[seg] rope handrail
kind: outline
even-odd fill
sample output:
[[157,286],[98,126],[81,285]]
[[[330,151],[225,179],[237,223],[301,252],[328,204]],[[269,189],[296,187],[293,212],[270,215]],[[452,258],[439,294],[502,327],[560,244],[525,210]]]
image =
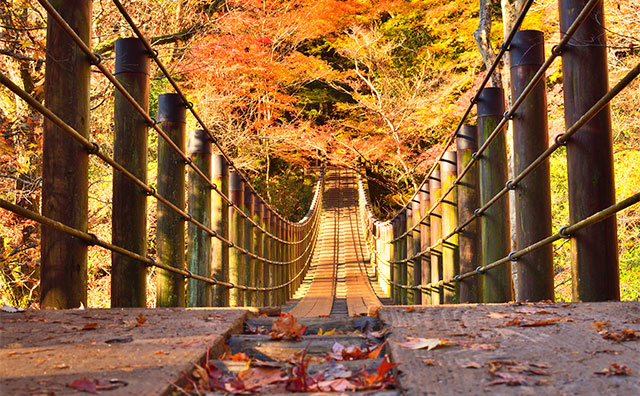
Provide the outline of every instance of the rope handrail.
[[[111,166],[115,169],[121,172],[135,184],[144,190],[147,195],[152,196],[176,213],[183,217],[184,220],[190,222],[213,237],[217,238],[228,246],[240,250],[243,254],[247,254],[256,259],[264,262],[271,261],[270,264],[283,265],[292,263],[295,259],[290,262],[277,262],[260,257],[238,246],[233,242],[219,235],[219,233],[194,219],[191,214],[179,208],[164,197],[157,193],[156,189],[142,181],[117,162],[111,157],[101,152],[97,149],[95,144],[91,142],[62,120],[14,83],[0,71],[0,82],[55,124],[86,148],[90,154],[95,155]],[[323,173],[321,172],[316,188],[316,194],[321,194],[322,188]],[[315,216],[319,211],[319,206],[320,199],[314,200],[315,208]],[[310,230],[302,241],[307,239],[307,236],[313,231]],[[240,213],[244,213],[239,208],[235,207]]]
[[[563,146],[570,137],[577,133],[580,129],[603,109],[616,96],[634,80],[640,73],[640,62],[634,67],[581,117],[562,134],[558,136],[555,142],[512,180],[510,185],[515,186],[538,167],[558,149]],[[399,260],[391,261],[392,264],[403,264],[414,260],[430,252],[435,248],[463,230],[509,191],[511,188],[506,186],[496,194],[484,205],[476,210],[473,216],[464,221],[451,232],[426,249],[407,258]],[[426,220],[428,216],[424,216],[417,225]],[[385,243],[393,243],[401,238],[397,238]]]
[[[270,291],[284,288],[296,280],[307,268],[313,256],[311,254],[300,272],[285,283],[277,286],[269,287],[258,287],[234,284],[234,283],[218,280],[215,278],[194,274],[190,271],[177,268],[163,263],[159,263],[150,256],[143,256],[139,254],[107,242],[101,240],[94,234],[89,233],[76,229],[27,209],[14,204],[0,198],[0,207],[13,212],[21,216],[58,230],[85,241],[89,245],[95,245],[136,260],[148,266],[156,267],[174,273],[181,275],[186,279],[191,278],[202,281],[206,283],[247,291]],[[319,227],[314,227],[316,236],[317,236]],[[313,247],[317,242],[317,238],[314,238]]]
[[[615,96],[633,81],[640,73],[640,62],[635,67],[597,102],[563,134],[558,136],[557,140],[516,177],[511,181],[510,185],[515,186],[538,167],[553,153],[558,149],[563,146],[566,141],[577,132],[606,106]],[[451,233],[441,239],[429,248],[430,249],[444,242],[453,236],[459,233],[502,197],[507,194],[510,188],[506,186],[495,195],[484,205],[476,210],[474,215],[455,228]],[[410,258],[398,262],[400,263],[410,261],[428,252],[426,250]]]
[[[583,7],[580,13],[565,34],[559,43],[555,46],[550,55],[535,74],[519,96],[508,110],[504,114],[500,121],[493,130],[482,145],[474,154],[469,162],[457,176],[448,189],[443,192],[441,196],[430,208],[416,224],[409,228],[406,232],[392,240],[391,242],[397,241],[403,238],[410,233],[433,212],[456,187],[462,179],[479,161],[482,154],[501,132],[503,128],[528,96],[530,95],[539,81],[543,78],[545,73],[569,42],[578,29],[584,22],[599,0],[592,0]],[[438,162],[447,150],[448,146],[444,149],[434,165],[434,169],[438,166]],[[511,188],[515,187],[516,183],[512,181]],[[483,211],[492,206],[488,205]],[[455,133],[457,136],[458,130]]]
[[[153,56],[151,57],[177,93],[183,101],[188,109],[219,150],[229,165],[234,168],[241,178],[266,206],[275,213],[277,217],[289,224],[294,226],[297,224],[287,219],[276,210],[258,193],[244,173],[238,168],[230,157],[224,150],[217,139],[198,114],[188,99],[157,55],[155,50],[139,28],[126,9],[119,0],[113,0],[113,2],[132,29],[134,33]],[[46,0],[37,0],[41,2]]]
[[[270,238],[275,240],[283,244],[296,244],[301,241],[288,241],[278,237],[262,227],[256,222],[246,213],[231,201],[230,198],[218,189],[216,184],[211,181],[170,138],[159,126],[156,121],[140,105],[131,95],[126,89],[106,67],[101,64],[100,60],[83,40],[52,6],[47,0],[37,0],[65,31],[70,37],[89,58],[91,64],[96,66],[100,71],[113,85],[144,119],[150,127],[154,129],[182,159],[189,166],[196,172],[200,178],[225,201],[227,205],[237,210],[241,216],[263,232]],[[207,128],[206,130],[213,143],[217,145],[225,159],[232,166],[245,182],[267,207],[273,211],[276,215],[288,224],[300,227],[298,223],[294,223],[284,218],[280,215],[259,195],[239,169],[234,165],[232,160],[223,152],[216,139]],[[181,98],[184,100],[185,106],[193,112],[192,106],[186,100],[184,94],[180,92]],[[153,56],[152,49],[149,56],[159,62],[158,58]],[[201,125],[206,128],[200,119]],[[149,45],[147,41],[145,45]]]
[[[391,222],[407,209],[409,204],[412,202],[438,166],[438,162],[442,159],[447,149],[450,147],[464,123],[476,104],[481,92],[489,81],[494,71],[495,71],[503,57],[524,20],[530,8],[533,4],[535,0],[527,0],[507,37],[503,42],[497,55],[487,72],[484,78],[470,102],[457,125],[453,133],[450,134],[445,141],[443,149],[434,161],[434,165],[428,171],[418,189],[397,213],[385,222]],[[590,0],[595,3],[599,0]]]

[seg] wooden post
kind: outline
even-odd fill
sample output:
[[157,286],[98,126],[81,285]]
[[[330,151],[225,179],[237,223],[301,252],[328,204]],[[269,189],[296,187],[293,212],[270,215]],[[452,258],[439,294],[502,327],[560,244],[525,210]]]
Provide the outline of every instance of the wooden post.
[[[247,183],[243,183],[244,187],[243,192],[243,204],[242,208],[247,217],[244,219],[243,248],[251,252],[253,249],[253,232],[254,227],[250,221],[253,217],[253,196],[254,194]],[[254,278],[255,272],[254,268],[256,260],[252,259],[247,253],[244,257],[243,275],[244,273],[244,284],[248,286],[254,286]],[[244,306],[251,306],[254,298],[255,292],[245,292]]]
[[[272,272],[273,264],[263,263],[263,274],[262,283],[264,287],[268,287],[272,286]],[[264,233],[262,234],[263,254],[266,259],[272,259],[270,238]],[[263,207],[261,221],[266,230],[270,230],[270,210],[268,206],[263,204]],[[273,305],[272,300],[272,292],[265,292],[263,295],[263,299],[262,306],[269,306]]]
[[[189,270],[195,274],[206,276],[211,275],[211,235],[192,223],[188,223],[188,238],[187,261]],[[188,173],[188,207],[193,219],[201,223],[208,228],[211,228],[211,187],[190,167]],[[205,130],[199,129],[190,131],[188,152],[193,164],[203,172],[207,177],[211,177],[211,142]],[[188,306],[193,307],[211,306],[211,285],[192,278],[188,282]]]
[[[252,249],[255,254],[261,257],[264,257],[263,244],[262,240],[263,236],[263,232],[257,227],[253,227],[253,242]],[[263,278],[264,262],[259,260],[253,260],[253,276],[254,286],[259,287],[263,287]],[[252,213],[254,221],[262,226],[263,204],[257,194],[253,194]],[[251,306],[259,306],[263,305],[263,292],[254,292],[251,301]]]
[[[243,219],[237,209],[230,205],[228,206],[229,216],[229,236],[232,243],[236,246],[241,247],[243,242]],[[229,252],[229,281],[235,285],[239,285],[243,282],[242,274],[244,262],[242,253],[234,247],[230,247]],[[237,206],[241,205],[242,197],[242,182],[239,174],[233,171],[229,173],[229,197],[231,202]],[[244,291],[233,287],[229,292],[229,305],[233,307],[242,306],[244,301]]]
[[[460,181],[458,188],[458,217],[460,221],[465,221],[474,215],[474,210],[480,207],[479,194],[479,168],[477,164],[471,168]],[[464,273],[475,270],[480,262],[480,249],[479,220],[474,220],[459,233],[460,272]],[[458,172],[462,171],[472,159],[473,153],[478,149],[477,142],[477,126],[463,125],[457,136],[457,166]],[[462,280],[459,284],[459,303],[480,302],[481,294],[478,275]]]
[[[429,248],[431,243],[430,222],[429,216],[420,223],[420,251],[424,251]],[[431,269],[430,265],[431,253],[427,253],[422,255],[419,263],[420,265],[421,277],[416,279],[423,284],[428,284],[431,280]],[[430,207],[429,183],[427,180],[421,187],[419,193],[420,218],[424,217],[427,213]],[[421,301],[422,305],[430,305],[432,302],[432,292],[421,291]]]
[[[184,269],[185,261],[185,218],[158,201],[157,206],[157,231],[156,235],[157,255],[159,261],[180,269]],[[185,161],[164,139],[158,138],[158,155],[157,188],[158,194],[164,197],[177,207],[185,210]],[[186,122],[186,108],[180,96],[174,93],[167,93],[158,96],[158,120],[162,129],[172,141],[181,151],[185,152]],[[157,286],[156,307],[185,307],[185,284],[183,276],[157,268]]]
[[[398,286],[399,281],[398,264],[394,263],[393,262],[398,260],[400,253],[400,247],[398,242],[389,242],[390,256],[392,263],[390,265],[390,271],[391,279],[396,285],[391,286],[391,298],[394,304],[398,304],[399,299]],[[398,217],[396,217],[391,221],[390,230],[390,241],[393,241],[399,234],[400,236],[399,229],[400,227]]]
[[[516,250],[526,247],[547,237],[552,234],[551,213],[550,176],[549,163],[548,159],[515,187],[516,233]],[[515,165],[514,174],[519,174],[548,148],[547,106],[544,77],[542,78],[514,115],[513,124],[513,141]],[[522,257],[515,263],[517,284],[515,297],[519,301],[531,301],[554,300],[553,245],[548,244]],[[512,91],[512,97],[518,98],[545,60],[544,49],[544,37],[542,31],[526,30],[517,32],[510,46]]]
[[[113,178],[112,240],[115,245],[139,254],[145,257],[147,252],[146,229],[146,193],[120,172],[114,171]],[[148,123],[117,90],[115,96],[114,125],[114,160],[123,166],[140,180],[147,183],[147,149]],[[149,96],[149,56],[143,43],[138,38],[125,38],[116,40],[115,50],[116,54],[115,74],[118,80],[144,110],[148,112]],[[113,252],[112,257],[111,298],[111,307],[146,307],[146,282],[147,268],[138,261]]]
[[[399,276],[398,283],[405,285],[407,284],[407,263],[404,262],[397,265],[397,272]],[[400,248],[398,260],[404,260],[408,257],[407,253],[408,253],[407,245],[408,239],[406,235],[397,242]],[[399,216],[399,236],[405,233],[407,229],[407,221],[409,214],[406,208]],[[400,287],[398,289],[398,303],[403,305],[407,304],[407,289]]]
[[[218,192],[212,192],[212,227],[221,238],[229,239],[229,212],[227,204],[219,193],[229,196],[229,178],[228,165],[223,155],[216,153],[213,157],[212,166],[213,182],[217,187]],[[212,267],[211,269],[213,277],[222,281],[229,281],[229,249],[228,245],[217,238],[212,238]],[[220,286],[213,286],[213,291],[212,302],[214,306],[222,307],[229,306],[229,288]]]
[[[442,244],[432,247],[430,258],[430,282],[434,283],[439,282],[442,278]],[[442,235],[442,223],[441,219],[442,205],[438,205],[432,212],[430,216],[430,241],[431,246],[441,239]],[[440,170],[435,170],[429,178],[429,206],[432,207],[441,198],[441,187]],[[444,302],[442,287],[432,288],[432,305],[438,305]]]
[[[88,200],[88,152],[52,122],[44,118],[43,148],[42,215],[83,231],[87,232]],[[84,137],[89,138],[89,126],[90,66],[86,56],[56,21],[49,17],[47,25],[47,41],[45,79],[45,103],[49,109]],[[43,226],[41,244],[41,307],[65,309],[87,306],[87,246],[85,242],[50,228]],[[87,44],[91,44],[91,28],[92,0],[51,0],[52,5]]]
[[[420,192],[418,192],[411,203],[413,216],[412,217],[411,223],[415,228],[410,237],[411,238],[412,248],[409,253],[413,257],[421,251],[421,227],[419,223],[422,213],[420,210]],[[419,285],[422,279],[421,258],[418,257],[411,262],[412,266],[412,271],[408,272],[410,276],[409,280],[409,284],[414,285]],[[410,303],[417,305],[422,305],[422,293],[418,290],[414,290],[411,294],[412,299]]]
[[[279,285],[279,274],[280,266],[276,264],[272,265],[270,270],[271,276],[270,282],[272,287]],[[271,246],[271,256],[274,261],[280,261],[280,256],[279,244],[274,238],[269,238]],[[270,211],[270,230],[272,234],[277,235],[278,227],[278,223],[276,214],[272,211]],[[279,305],[279,296],[280,290],[277,289],[272,292],[272,301],[271,305],[275,306]]]
[[[279,216],[277,219],[277,231],[276,235],[281,239],[286,239],[285,232],[285,223]],[[287,265],[278,265],[278,285],[282,285],[285,281]],[[289,259],[287,254],[286,247],[284,243],[278,242],[278,245],[280,261],[285,262]],[[283,305],[286,301],[286,287],[279,288],[278,305]]]
[[[610,110],[608,105],[567,141],[567,157],[570,223],[575,223],[615,203],[615,191]],[[562,65],[564,85],[565,124],[568,128],[576,121],[608,91],[608,74],[607,47],[603,4],[601,0],[578,30],[562,53]],[[573,301],[587,301],[620,300],[617,226],[616,216],[612,216],[607,219],[575,233],[572,237],[572,261]],[[562,32],[566,31],[587,2],[586,0],[561,0],[559,4],[560,26]]]
[[[293,234],[292,225],[285,221],[285,240],[293,241]],[[288,282],[292,277],[294,264],[292,262],[286,266],[286,270],[284,282]],[[287,253],[287,261],[292,261],[294,258],[294,245],[289,244],[285,246]],[[292,286],[290,283],[286,288],[286,292],[285,303],[292,297]]]
[[[510,253],[509,207],[508,196],[505,195],[480,216],[481,234],[481,264],[485,265],[505,257]],[[480,158],[479,168],[481,205],[485,204],[504,187],[507,180],[507,170],[506,141],[504,131],[501,131],[497,138],[489,145]],[[483,144],[498,124],[504,113],[504,93],[502,88],[489,87],[482,90],[477,103],[479,144]],[[512,298],[511,265],[508,263],[485,272],[481,277],[483,297],[482,301],[488,303],[509,302]]]
[[[458,242],[458,235],[455,234],[442,243],[442,263],[443,267],[442,278],[446,281],[453,279],[454,276],[460,273],[459,263]],[[445,198],[442,203],[442,237],[449,235],[458,226],[457,203],[457,188],[454,188]],[[440,162],[441,178],[441,190],[443,193],[451,187],[457,176],[456,152],[452,151],[446,151]],[[458,303],[458,285],[456,282],[454,286],[448,285],[444,285],[444,304]]]

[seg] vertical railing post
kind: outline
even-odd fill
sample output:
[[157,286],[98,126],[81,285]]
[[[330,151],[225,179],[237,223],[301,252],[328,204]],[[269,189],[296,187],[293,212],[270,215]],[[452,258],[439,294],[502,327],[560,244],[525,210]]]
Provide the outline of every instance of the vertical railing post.
[[[442,278],[446,281],[450,280],[459,273],[458,235],[455,234],[442,243],[442,257],[443,267]],[[457,199],[457,186],[444,198],[442,205],[442,236],[443,238],[450,234],[458,226]],[[457,176],[457,167],[456,152],[452,151],[446,151],[440,162],[441,178],[441,189],[443,193],[451,187]],[[444,285],[444,304],[458,303],[458,282]]]
[[[405,209],[399,216],[399,235],[404,234],[407,230],[407,220],[409,216],[408,210]],[[398,264],[399,283],[403,285],[407,285],[407,262],[405,262]],[[404,260],[409,256],[407,255],[408,251],[407,246],[408,240],[407,235],[398,241],[399,246],[400,250],[399,260]],[[398,299],[399,304],[407,304],[407,289],[400,287],[398,290],[399,294]]]
[[[418,261],[420,268],[420,277],[416,280],[422,284],[427,284],[431,281],[430,262],[431,255],[430,252],[422,255]],[[427,180],[421,187],[419,193],[419,204],[420,220],[427,214],[430,206],[429,183]],[[420,224],[420,238],[419,251],[424,251],[429,248],[431,240],[430,229],[429,224],[430,220],[427,216]],[[432,303],[432,293],[424,290],[420,292],[422,305],[428,305]]]
[[[217,192],[213,192],[212,197],[212,227],[221,238],[229,240],[229,213],[227,202],[223,199],[221,194],[229,196],[229,178],[228,165],[223,155],[219,154],[214,154],[212,161],[212,181],[216,186]],[[223,281],[229,281],[229,246],[218,238],[212,238],[212,245],[211,270],[214,278]],[[229,306],[229,289],[226,287],[213,285],[212,305],[220,307]]]
[[[45,117],[43,140],[42,214],[79,230],[87,231],[88,217],[88,152]],[[49,109],[84,137],[89,138],[90,65],[86,56],[53,18],[49,18],[47,25],[47,39],[45,81],[45,103]],[[76,308],[87,305],[87,246],[84,241],[43,226],[41,244],[41,306],[49,308]],[[91,44],[91,32],[92,0],[53,0],[52,5],[87,44]]]
[[[460,181],[458,188],[458,217],[460,221],[465,221],[474,215],[474,210],[479,208],[479,169],[477,165],[470,168]],[[459,233],[460,273],[472,272],[479,264],[480,260],[479,241],[480,237],[479,232],[480,228],[478,220],[474,220]],[[457,168],[459,173],[471,162],[473,153],[478,149],[477,140],[478,133],[476,126],[468,125],[462,125],[457,137]],[[479,277],[473,276],[462,280],[459,284],[459,303],[480,302],[481,295]]]
[[[180,269],[184,269],[185,261],[185,219],[165,205],[157,202],[157,231],[156,235],[157,255],[159,261]],[[157,188],[158,194],[164,197],[177,207],[185,210],[185,163],[183,159],[171,146],[168,142],[161,138],[158,142],[158,157]],[[162,129],[176,146],[183,152],[185,151],[186,129],[186,108],[180,96],[174,93],[167,93],[158,96],[158,120]],[[185,307],[185,295],[184,278],[180,275],[161,269],[157,269],[157,288],[156,307]]]
[[[243,219],[238,209],[231,205],[228,206],[229,216],[229,234],[230,240],[234,245],[238,247],[242,246],[243,240]],[[244,262],[242,253],[236,247],[229,247],[229,281],[237,286],[243,281],[242,274]],[[242,198],[242,182],[239,174],[233,171],[229,173],[229,200],[238,208],[241,204]],[[237,288],[231,288],[229,291],[229,306],[235,307],[243,305],[244,299],[244,295],[243,291]]]
[[[391,242],[394,238],[395,230],[394,221],[390,221],[386,226],[386,239],[385,237],[386,256],[385,258],[389,263],[386,269],[387,271],[386,275],[388,280],[394,281],[394,269],[395,265],[391,261],[395,260],[394,244]],[[390,291],[389,296],[393,302],[395,300],[395,286],[392,284],[388,286]]]
[[[516,236],[516,250],[530,245],[552,234],[551,214],[550,177],[549,163],[548,159],[535,170],[515,186]],[[545,78],[539,81],[514,115],[513,121],[514,173],[519,174],[548,148],[548,128]],[[522,257],[515,263],[517,284],[515,297],[519,301],[554,300],[553,246],[548,244]],[[517,32],[510,46],[511,68],[511,85],[512,97],[518,98],[545,60],[544,47],[544,37],[542,31],[527,30]]]
[[[485,265],[505,257],[510,253],[509,205],[508,196],[505,195],[482,214],[480,218],[481,232],[481,264]],[[504,187],[507,180],[506,138],[502,130],[481,155],[479,165],[481,206],[485,204]],[[483,144],[498,124],[504,113],[504,93],[502,88],[489,87],[482,90],[479,96],[477,105],[478,121],[479,144]],[[486,271],[481,277],[483,302],[491,303],[511,301],[512,297],[511,264],[506,264]]]
[[[615,192],[610,107],[609,104],[567,141],[567,161],[570,223],[575,223],[615,203]],[[562,64],[564,87],[565,125],[570,126],[574,123],[608,91],[608,72],[607,49],[603,1],[599,1],[562,53]],[[616,216],[612,216],[572,235],[572,255],[573,301],[585,301],[620,300],[617,228]],[[587,0],[561,0],[559,10],[561,31],[565,32],[586,4]]]
[[[405,284],[410,285],[414,285],[414,261],[410,260],[404,266],[405,272],[404,274]],[[405,238],[406,258],[411,258],[414,254],[414,231],[410,231]],[[406,211],[405,228],[406,232],[413,226],[414,220],[413,201],[408,203]],[[412,290],[405,289],[405,304],[414,304],[414,294]]]
[[[398,242],[389,242],[391,262],[390,267],[391,280],[396,284],[390,289],[392,290],[391,297],[395,304],[398,304],[399,298],[399,287],[396,285],[399,284],[399,266],[397,263],[393,263],[393,261],[397,261],[400,255],[400,247]],[[392,241],[400,235],[399,229],[400,229],[399,219],[396,217],[391,221],[390,232],[390,240]]]
[[[420,190],[418,192],[411,202],[413,217],[411,223],[415,228],[411,236],[412,244],[412,248],[409,253],[413,257],[421,251],[421,227],[419,223],[422,213],[420,209]],[[409,284],[416,286],[421,284],[422,276],[421,257],[416,257],[412,262],[412,271]],[[414,290],[412,293],[412,304],[418,305],[422,305],[422,294],[420,290]]]
[[[262,283],[264,287],[268,287],[272,286],[271,282],[272,278],[272,272],[273,264],[263,263],[263,273]],[[262,239],[263,253],[264,257],[271,260],[272,256],[270,238],[263,232],[261,239]],[[263,227],[268,231],[270,231],[270,210],[268,206],[263,204],[261,220]],[[264,292],[263,295],[262,305],[267,306],[272,305],[272,292]]]
[[[146,257],[147,250],[146,231],[146,208],[147,199],[146,192],[117,170],[113,175],[112,241],[116,245]],[[148,125],[146,121],[124,97],[121,93],[116,91],[114,115],[114,160],[146,184],[147,178],[147,144]],[[149,55],[143,43],[138,38],[123,38],[117,40],[115,46],[116,59],[115,74],[118,80],[144,110],[148,112],[149,96]],[[146,307],[146,282],[147,268],[138,261],[112,252],[111,307]]]
[[[243,196],[242,209],[246,216],[243,222],[244,226],[243,235],[243,242],[242,247],[248,251],[252,251],[253,239],[253,229],[254,227],[250,221],[252,219],[253,197],[253,192],[247,183],[243,181]],[[254,261],[247,253],[243,257],[244,264],[242,274],[243,283],[247,286],[254,286]],[[244,306],[251,306],[251,302],[255,293],[247,290],[244,295]]]
[[[442,278],[442,243],[432,248],[430,256],[430,282],[433,283],[439,282]],[[441,219],[442,205],[438,205],[432,212],[430,216],[430,240],[431,246],[435,244],[442,238],[442,223]],[[440,170],[434,170],[429,179],[429,207],[433,207],[441,196],[441,187]],[[434,287],[432,290],[431,304],[438,305],[443,303],[443,287]]]
[[[281,261],[282,258],[281,255],[280,243],[276,240],[272,238],[271,243],[272,256],[275,261]],[[272,268],[272,278],[273,286],[278,286],[280,283],[280,276],[281,266],[275,263]],[[271,230],[272,234],[278,236],[279,234],[279,221],[275,212],[271,210]],[[273,305],[276,306],[280,305],[280,297],[281,289],[275,289],[273,293]]]
[[[262,238],[264,233],[257,227],[253,227],[253,242],[252,249],[255,254],[260,257],[264,257]],[[263,287],[263,278],[264,262],[259,260],[253,260],[253,278],[254,286],[259,287]],[[263,226],[262,222],[263,206],[259,196],[257,194],[253,194],[253,198],[252,213],[254,221],[261,226]],[[251,301],[251,306],[259,306],[263,305],[263,292],[254,292]]]
[[[286,245],[287,253],[287,259],[290,263],[286,267],[286,272],[284,282],[288,282],[293,277],[294,263],[292,262],[294,258],[294,245],[289,244]],[[285,239],[289,241],[293,241],[293,231],[292,226],[289,222],[285,222]],[[290,283],[286,288],[286,292],[285,303],[292,297],[292,286]]]
[[[284,221],[278,216],[278,232],[277,234],[280,239],[286,240],[286,225]],[[279,265],[278,282],[279,286],[280,285],[284,284],[286,276],[287,270],[287,265]],[[279,247],[280,261],[284,262],[288,261],[287,246],[286,244],[279,242]],[[281,287],[279,290],[279,305],[286,303],[286,298],[287,292],[286,287]]]
[[[189,222],[188,227],[187,268],[193,273],[204,276],[209,276],[211,272],[211,235],[194,224]],[[206,227],[211,229],[211,187],[190,167],[188,173],[188,205],[191,216]],[[211,142],[205,130],[196,129],[189,132],[188,151],[189,157],[193,164],[209,178],[211,177]],[[188,306],[193,307],[211,306],[211,285],[191,278],[188,281]]]

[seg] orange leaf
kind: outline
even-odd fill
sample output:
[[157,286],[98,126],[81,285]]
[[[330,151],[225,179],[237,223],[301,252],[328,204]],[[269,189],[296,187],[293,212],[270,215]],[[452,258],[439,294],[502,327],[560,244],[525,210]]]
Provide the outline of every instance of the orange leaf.
[[302,339],[302,337],[307,327],[302,325],[298,324],[297,319],[289,314],[285,314],[279,319],[275,321],[272,327],[272,330],[268,333],[271,337],[271,339],[280,339],[285,338],[294,340],[298,340]]
[[89,324],[85,324],[85,326],[81,329],[84,330],[95,330],[97,326],[97,323],[87,323]]

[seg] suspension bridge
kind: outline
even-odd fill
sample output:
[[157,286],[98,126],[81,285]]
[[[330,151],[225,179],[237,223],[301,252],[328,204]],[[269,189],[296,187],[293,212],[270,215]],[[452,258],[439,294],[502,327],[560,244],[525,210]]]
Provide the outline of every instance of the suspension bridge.
[[[542,32],[519,29],[533,1],[526,1],[498,56],[413,197],[390,219],[375,218],[369,193],[366,160],[347,167],[324,162],[309,170],[318,177],[308,213],[300,220],[287,219],[261,197],[200,116],[120,1],[113,0],[135,36],[117,41],[115,71],[110,71],[90,48],[91,1],[74,0],[74,7],[37,0],[49,15],[45,102],[44,106],[1,72],[0,83],[44,116],[43,202],[40,214],[0,197],[0,208],[42,224],[41,306],[52,310],[2,309],[0,385],[3,394],[67,394],[79,378],[113,394],[164,394],[198,392],[202,384],[186,375],[196,363],[213,364],[226,375],[239,374],[247,364],[233,365],[218,355],[243,353],[283,372],[292,372],[290,357],[303,350],[318,362],[338,346],[360,346],[367,351],[362,361],[344,362],[343,377],[326,377],[336,364],[312,363],[309,376],[275,380],[299,391],[350,391],[376,395],[453,394],[536,394],[540,393],[639,394],[640,308],[637,302],[620,303],[616,214],[640,202],[640,191],[615,203],[609,102],[640,74],[638,64],[610,89],[606,83],[606,45],[579,45],[605,38],[602,1],[561,0],[561,38],[546,59]],[[87,228],[87,162],[92,155],[114,169],[112,241],[102,240]],[[116,89],[113,156],[90,138],[88,99],[91,67],[103,74]],[[87,304],[87,247],[96,245],[112,252],[111,310],[76,309]],[[551,230],[549,155],[566,145],[568,158],[570,222],[555,233]],[[544,72],[561,56],[565,81],[582,82],[565,86],[566,132],[548,143]],[[573,303],[554,303],[552,243],[560,239],[572,240]],[[157,119],[149,113],[149,68],[153,62],[175,90],[159,96]],[[511,57],[512,103],[507,106],[503,89],[486,86],[504,56]],[[158,184],[147,183],[147,132],[158,133]],[[283,313],[308,327],[291,340],[274,340],[283,319],[268,317]],[[156,255],[147,254],[147,198],[157,201]],[[510,121],[514,131],[515,174],[507,177],[505,128]],[[158,272],[156,309],[146,309],[147,271],[151,266]],[[515,205],[515,246],[511,243],[509,193]],[[187,112],[198,122],[200,128],[186,133]],[[256,385],[247,391],[280,394],[285,388],[265,390]],[[379,374],[386,361],[394,375]],[[469,123],[473,111],[478,125]]]

